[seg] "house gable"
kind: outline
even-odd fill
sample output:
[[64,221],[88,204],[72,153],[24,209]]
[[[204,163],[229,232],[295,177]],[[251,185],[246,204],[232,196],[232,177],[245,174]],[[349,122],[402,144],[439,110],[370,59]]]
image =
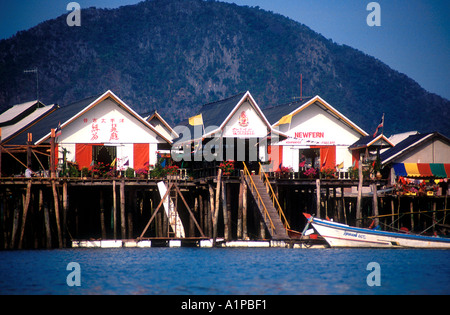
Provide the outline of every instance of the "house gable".
[[[70,117],[64,117],[65,121],[60,121],[62,132],[58,142],[73,143],[114,143],[123,142],[135,143],[139,142],[150,143],[171,143],[171,141],[161,134],[151,125],[135,112],[112,92],[107,91],[74,115]],[[36,142],[38,144],[47,141],[50,137],[50,132]],[[122,128],[122,139],[118,136]]]

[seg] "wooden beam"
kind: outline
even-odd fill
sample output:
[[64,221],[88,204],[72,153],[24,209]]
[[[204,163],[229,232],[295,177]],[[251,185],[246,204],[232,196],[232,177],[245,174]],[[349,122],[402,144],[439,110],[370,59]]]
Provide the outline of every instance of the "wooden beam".
[[142,239],[147,230],[158,212],[169,195],[170,191],[172,188],[174,184],[172,183],[171,183],[165,194],[158,205],[158,206],[151,217],[146,226],[142,232],[139,238]]
[[191,218],[194,222],[202,237],[206,237],[205,236],[195,217],[186,201],[179,188],[178,185],[174,184],[173,185],[180,196],[191,217]]

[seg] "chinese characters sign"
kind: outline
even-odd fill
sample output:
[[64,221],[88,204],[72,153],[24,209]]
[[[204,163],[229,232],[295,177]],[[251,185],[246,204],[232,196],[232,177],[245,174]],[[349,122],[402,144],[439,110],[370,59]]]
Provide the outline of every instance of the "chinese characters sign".
[[90,124],[90,137],[91,135],[90,141],[95,141],[99,140],[99,132],[107,132],[109,136],[109,141],[116,141],[120,140],[119,136],[120,134],[119,129],[120,131],[120,125],[124,123],[125,120],[122,118],[116,119],[118,118],[93,118],[89,119],[84,117],[83,122],[85,124]]

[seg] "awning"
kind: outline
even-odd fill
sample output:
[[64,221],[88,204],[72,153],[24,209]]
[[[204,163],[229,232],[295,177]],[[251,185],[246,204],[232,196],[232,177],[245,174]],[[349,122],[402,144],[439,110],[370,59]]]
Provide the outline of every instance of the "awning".
[[446,178],[450,178],[450,164],[436,163],[394,163],[393,166],[396,175],[406,177],[427,177]]

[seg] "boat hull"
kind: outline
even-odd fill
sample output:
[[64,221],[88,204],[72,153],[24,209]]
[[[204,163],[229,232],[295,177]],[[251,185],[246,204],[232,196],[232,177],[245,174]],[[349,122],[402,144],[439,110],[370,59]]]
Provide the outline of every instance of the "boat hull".
[[324,220],[314,218],[311,223],[315,230],[326,240],[330,247],[385,248],[429,248],[450,249],[450,239],[434,237],[396,233],[359,228]]

